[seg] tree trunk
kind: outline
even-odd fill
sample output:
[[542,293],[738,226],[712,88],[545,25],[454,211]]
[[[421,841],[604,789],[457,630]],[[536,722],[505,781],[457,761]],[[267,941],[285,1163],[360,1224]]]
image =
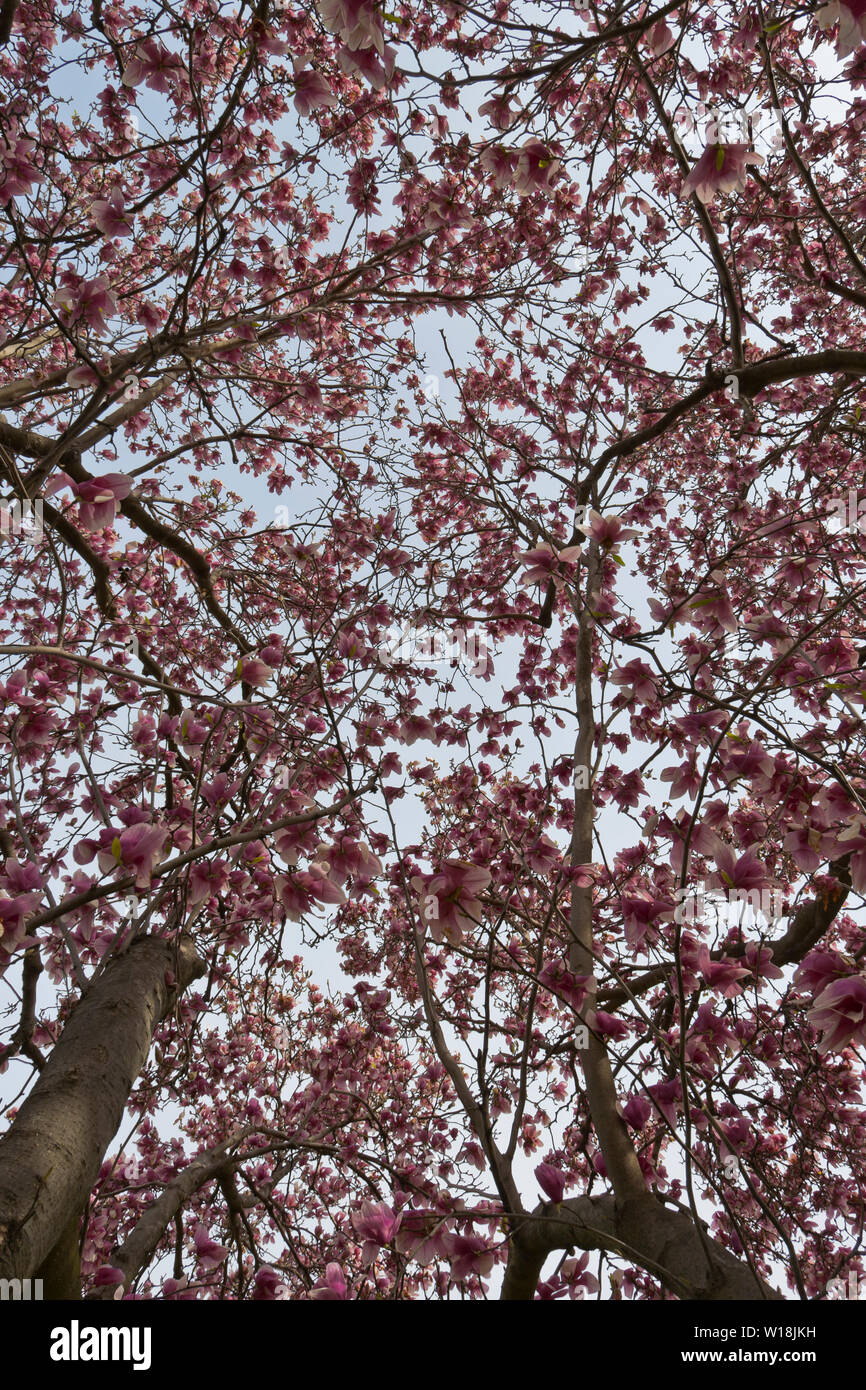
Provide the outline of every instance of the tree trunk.
[[181,991],[206,971],[189,937],[177,939],[143,937],[112,959],[77,1003],[46,1064],[0,1144],[0,1278],[34,1278],[78,1213],[82,1212],[109,1145],[120,1124],[133,1083],[145,1064],[155,1029]]

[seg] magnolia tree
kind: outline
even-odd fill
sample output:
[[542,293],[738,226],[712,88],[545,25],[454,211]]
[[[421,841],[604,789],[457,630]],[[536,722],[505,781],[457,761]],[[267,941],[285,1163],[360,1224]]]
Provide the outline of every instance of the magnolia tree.
[[575,3],[331,0],[181,0],[180,4],[4,0],[0,12],[0,473],[3,487],[0,727],[0,951],[4,1132],[0,1140],[0,1277],[42,1279],[47,1298],[265,1299],[826,1299],[864,1274],[866,932],[857,907],[866,888],[864,541],[861,518],[866,282],[865,3]]

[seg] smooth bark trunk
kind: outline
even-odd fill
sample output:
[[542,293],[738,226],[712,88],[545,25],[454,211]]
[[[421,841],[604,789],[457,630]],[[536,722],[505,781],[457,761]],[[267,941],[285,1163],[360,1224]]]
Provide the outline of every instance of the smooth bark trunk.
[[7,1132],[0,1139],[0,1278],[33,1278],[85,1206],[106,1152],[120,1124],[134,1081],[144,1066],[156,1026],[167,1013],[179,993],[206,970],[188,937],[177,940],[150,936],[138,940],[111,960],[74,1008],[46,1064]]

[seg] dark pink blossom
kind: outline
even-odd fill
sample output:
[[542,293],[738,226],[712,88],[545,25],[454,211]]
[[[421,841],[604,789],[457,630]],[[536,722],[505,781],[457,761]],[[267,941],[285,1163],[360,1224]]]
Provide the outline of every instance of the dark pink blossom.
[[539,1185],[549,1200],[557,1204],[562,1202],[569,1179],[560,1169],[549,1163],[541,1162],[534,1170]]
[[643,1129],[653,1112],[653,1108],[649,1101],[642,1095],[632,1094],[622,1106],[622,1113],[631,1127],[637,1130]]
[[830,983],[843,976],[850,976],[855,964],[835,950],[819,948],[807,953],[794,975],[794,982],[797,987],[816,996]]
[[183,71],[183,64],[179,56],[171,53],[164,44],[154,38],[148,38],[139,43],[125,65],[122,80],[125,85],[134,87],[140,85],[143,80],[151,90],[165,93],[171,91],[180,78]]
[[837,979],[826,986],[815,1001],[807,1016],[812,1025],[822,1030],[823,1034],[817,1049],[820,1054],[843,1051],[847,1046],[860,1044],[866,1041],[866,980],[859,974]]
[[207,1228],[200,1224],[196,1229],[194,1235],[194,1245],[197,1263],[202,1270],[209,1271],[218,1268],[225,1260],[229,1253],[229,1249],[213,1241]]
[[511,105],[511,98],[504,94],[498,94],[479,106],[479,114],[487,117],[496,130],[504,131],[511,126],[519,114]]
[[337,59],[343,71],[350,75],[362,76],[377,91],[383,90],[391,80],[394,74],[396,61],[396,52],[392,46],[385,46],[381,61],[373,47],[354,49],[344,46],[338,50]]
[[581,1009],[586,999],[590,982],[589,977],[574,975],[562,962],[548,961],[543,966],[538,975],[539,984],[565,1000],[577,1012]]
[[117,513],[117,503],[128,496],[132,490],[132,481],[123,474],[109,474],[87,480],[81,483],[73,484],[73,490],[79,502],[79,520],[84,529],[91,532],[97,532],[113,524]]
[[507,187],[512,183],[517,159],[516,154],[502,145],[489,145],[481,155],[480,164],[493,178],[495,186],[500,189]]
[[613,550],[624,541],[632,538],[640,534],[636,529],[625,526],[621,519],[616,516],[605,517],[590,509],[588,522],[575,528],[589,538],[595,540],[604,551],[608,552]]
[[340,1265],[332,1261],[326,1267],[325,1275],[308,1295],[311,1299],[331,1301],[348,1299],[348,1286]]
[[612,683],[622,687],[622,694],[629,700],[633,699],[644,705],[655,703],[658,698],[658,690],[652,668],[640,658],[634,658],[625,665],[614,670],[610,678]]
[[672,47],[675,42],[675,37],[665,20],[661,19],[650,29],[647,35],[647,44],[654,57],[660,57]]
[[105,872],[118,867],[134,872],[136,887],[149,888],[154,868],[163,858],[163,847],[168,837],[168,832],[165,828],[138,823],[112,837],[107,848],[101,848],[98,853],[99,866]]
[[366,1200],[362,1205],[360,1212],[353,1213],[351,1219],[356,1232],[364,1242],[362,1249],[362,1258],[365,1264],[371,1263],[377,1258],[380,1248],[390,1246],[399,1227],[401,1218],[384,1202],[374,1203]]
[[475,1273],[483,1277],[489,1276],[495,1261],[495,1253],[483,1238],[475,1235],[454,1235],[445,1236],[445,1244],[451,1263],[451,1276],[457,1283]]
[[266,662],[256,657],[250,656],[239,658],[236,664],[236,675],[243,682],[254,687],[262,687],[268,684],[273,678],[273,670]]
[[281,1301],[289,1298],[289,1290],[280,1273],[270,1266],[263,1265],[257,1270],[254,1281],[254,1289],[252,1297],[254,1301]]

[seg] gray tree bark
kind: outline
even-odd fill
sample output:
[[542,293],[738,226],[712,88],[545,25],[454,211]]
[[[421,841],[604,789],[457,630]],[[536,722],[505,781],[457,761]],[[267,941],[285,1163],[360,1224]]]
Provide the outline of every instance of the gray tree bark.
[[83,1209],[106,1152],[120,1124],[134,1082],[145,1063],[155,1029],[183,990],[206,970],[189,937],[172,938],[142,937],[111,960],[76,1004],[46,1064],[6,1133],[0,1139],[0,1278],[32,1278],[51,1253],[60,1236]]

